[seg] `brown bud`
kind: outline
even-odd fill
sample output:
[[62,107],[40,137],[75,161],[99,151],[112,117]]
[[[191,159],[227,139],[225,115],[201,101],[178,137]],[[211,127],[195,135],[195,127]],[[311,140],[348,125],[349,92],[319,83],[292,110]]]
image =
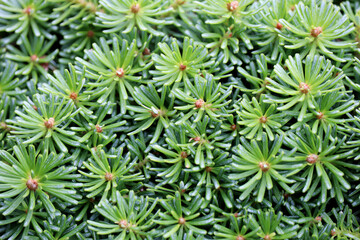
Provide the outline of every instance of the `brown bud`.
[[333,229],[331,231],[331,236],[335,236],[336,235],[336,231],[337,230]]
[[178,223],[182,225],[185,224],[186,220],[182,217],[180,217],[178,221]]
[[316,27],[312,29],[311,32],[311,36],[316,37],[318,37],[322,32],[322,27]]
[[28,189],[33,191],[37,190],[38,186],[38,184],[36,180],[30,178],[30,179],[27,180],[26,185]]
[[227,7],[228,11],[234,12],[238,7],[239,6],[239,2],[237,1],[232,1],[232,2],[227,4]]
[[106,181],[110,181],[113,180],[113,174],[108,172],[105,174],[105,179]]
[[35,54],[33,55],[31,55],[30,58],[31,61],[34,62],[38,60],[38,56]]
[[186,70],[187,66],[183,64],[180,64],[179,67],[180,71],[182,71]]
[[318,119],[323,119],[324,115],[322,112],[318,112],[317,116],[315,117]]
[[267,121],[267,117],[265,116],[263,116],[259,118],[260,123],[266,123]]
[[97,132],[99,133],[103,132],[103,130],[100,125],[96,124],[95,127]]
[[156,113],[152,111],[150,111],[152,117],[155,118],[156,118],[160,115],[158,111],[158,113]]
[[78,96],[77,93],[73,92],[72,92],[69,97],[74,100],[76,100]]
[[265,162],[260,162],[259,165],[260,169],[264,172],[267,172],[270,168],[270,167],[269,163]]
[[267,234],[264,238],[264,240],[271,240],[271,237],[268,235]]
[[315,154],[311,154],[307,156],[306,161],[311,164],[313,164],[317,162],[319,158],[319,156]]
[[230,31],[226,32],[226,33],[224,37],[228,39],[232,37],[233,35],[234,34]]
[[145,48],[143,52],[143,55],[150,55],[151,53],[150,49],[149,48]]
[[236,240],[245,240],[245,238],[244,237],[239,235],[239,236],[236,237]]
[[94,31],[90,30],[87,32],[87,37],[91,38],[94,37],[95,34]]
[[309,85],[303,82],[302,81],[299,85],[300,92],[304,94],[307,94],[310,90],[310,89]]
[[317,216],[315,219],[315,221],[319,221],[318,222],[322,221],[322,217],[321,216]]
[[181,152],[180,156],[181,154],[181,158],[185,159],[185,158],[189,157],[188,156],[187,152],[183,151],[184,152]]
[[203,101],[205,100],[199,99],[195,102],[195,107],[198,109],[202,107],[205,102]]
[[39,111],[38,110],[37,106],[34,105],[32,106],[35,111]]
[[52,118],[47,119],[49,120],[44,122],[45,127],[49,129],[52,128],[53,128],[55,120],[53,119],[55,118],[50,117]]
[[198,136],[193,139],[193,140],[197,142],[199,142],[201,140],[200,136]]
[[211,172],[212,170],[212,168],[208,166],[206,166],[205,169],[206,172]]
[[123,69],[124,68],[118,68],[116,71],[116,76],[120,78],[122,78],[123,77],[125,73]]
[[234,125],[230,125],[232,126],[230,127],[232,131],[235,131],[237,129],[237,125],[236,124],[232,124]]
[[119,228],[126,229],[128,227],[128,223],[127,220],[120,220],[118,223],[118,225],[121,227]]
[[23,11],[25,14],[30,15],[32,15],[30,14],[34,11],[33,10],[30,6],[28,7],[26,7]]
[[140,10],[140,5],[138,4],[133,4],[131,7],[131,12],[135,14],[139,12]]
[[276,27],[279,31],[280,30],[283,28],[283,25],[279,22],[277,22]]

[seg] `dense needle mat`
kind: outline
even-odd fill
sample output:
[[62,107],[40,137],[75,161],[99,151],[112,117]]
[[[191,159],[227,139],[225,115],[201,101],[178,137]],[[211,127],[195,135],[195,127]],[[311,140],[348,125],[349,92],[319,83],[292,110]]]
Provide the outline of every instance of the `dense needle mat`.
[[17,0],[0,0],[0,239],[43,240],[161,240],[262,240],[290,239],[311,240],[360,240],[360,1],[315,0]]

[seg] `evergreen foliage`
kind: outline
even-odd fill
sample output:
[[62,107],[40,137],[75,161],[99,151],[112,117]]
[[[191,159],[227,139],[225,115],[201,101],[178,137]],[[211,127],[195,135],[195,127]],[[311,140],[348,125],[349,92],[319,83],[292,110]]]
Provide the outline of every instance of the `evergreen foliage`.
[[272,240],[279,239],[330,240],[360,240],[360,21],[360,4],[358,0],[61,0],[0,0],[0,239],[65,240],[158,240],[162,239],[181,240]]

